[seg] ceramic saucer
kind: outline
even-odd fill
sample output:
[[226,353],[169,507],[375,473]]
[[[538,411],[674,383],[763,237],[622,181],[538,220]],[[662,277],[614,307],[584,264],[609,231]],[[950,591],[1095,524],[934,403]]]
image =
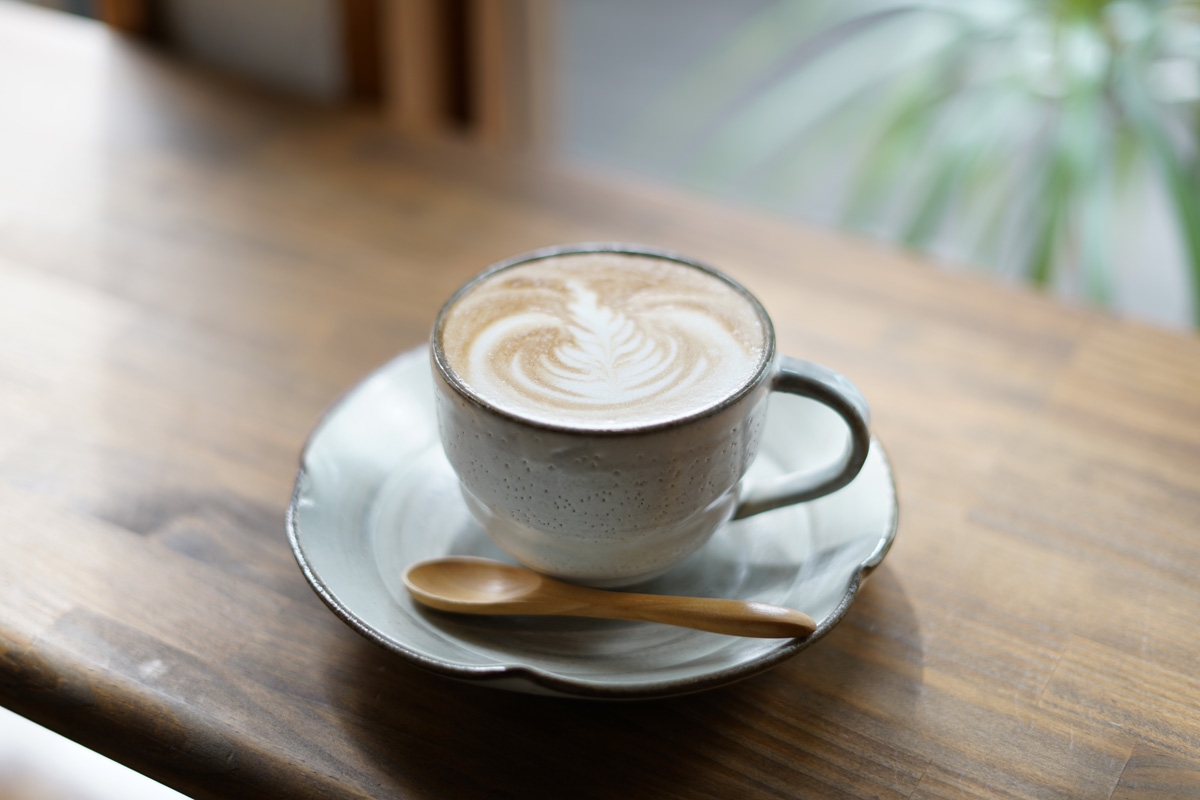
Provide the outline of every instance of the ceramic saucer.
[[[531,693],[614,699],[651,698],[698,691],[741,679],[774,666],[820,639],[845,615],[863,579],[883,558],[896,535],[897,498],[887,458],[876,441],[860,475],[847,487],[820,500],[772,511],[726,525],[701,549],[664,576],[637,589],[649,592],[757,600],[801,609],[819,623],[810,637],[788,640],[738,638],[647,623],[565,618],[459,616],[428,610],[413,603],[400,578],[411,562],[447,555],[478,555],[513,562],[485,536],[469,515],[439,442],[427,350],[421,349],[398,356],[356,387],[322,419],[305,448],[287,523],[290,542],[304,574],[326,604],[357,631],[417,665],[451,677]],[[832,411],[810,400],[773,394],[761,450],[747,480],[766,480],[789,471],[831,462],[845,442],[845,427]]]

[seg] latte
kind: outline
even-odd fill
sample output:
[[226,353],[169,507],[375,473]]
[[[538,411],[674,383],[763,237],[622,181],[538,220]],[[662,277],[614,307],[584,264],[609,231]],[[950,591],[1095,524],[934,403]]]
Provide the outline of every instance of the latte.
[[470,285],[443,313],[437,333],[446,366],[472,394],[493,407],[525,420],[592,430],[621,430],[645,427],[692,416],[720,404],[750,383],[761,369],[769,350],[770,326],[758,303],[718,276],[667,258],[607,252],[582,252],[527,261],[495,272]]

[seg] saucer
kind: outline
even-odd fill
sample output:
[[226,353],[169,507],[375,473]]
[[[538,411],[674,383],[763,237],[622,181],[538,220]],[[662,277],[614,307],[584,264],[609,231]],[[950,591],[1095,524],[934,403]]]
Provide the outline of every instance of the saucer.
[[[323,601],[355,630],[418,666],[455,678],[528,693],[611,699],[651,698],[694,692],[736,681],[770,668],[818,641],[843,618],[865,577],[882,561],[897,532],[897,498],[888,460],[876,440],[859,476],[844,489],[815,501],[774,510],[725,525],[699,550],[665,575],[639,587],[638,591],[679,595],[738,598],[787,606],[809,613],[819,625],[811,636],[789,640],[733,637],[649,623],[550,617],[476,617],[432,611],[416,604],[403,587],[402,575],[410,563],[450,555],[474,555],[516,563],[492,543],[470,516],[439,441],[428,352],[423,348],[398,356],[359,384],[321,420],[306,446],[287,518],[289,540],[303,573]],[[804,398],[773,393],[760,452],[746,479],[753,482],[831,462],[846,444],[845,426],[830,409]]]

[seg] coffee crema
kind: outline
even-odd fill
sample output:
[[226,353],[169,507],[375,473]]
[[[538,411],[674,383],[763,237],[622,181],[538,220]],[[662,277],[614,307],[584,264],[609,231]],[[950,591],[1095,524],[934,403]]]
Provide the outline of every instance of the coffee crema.
[[606,252],[564,254],[525,262],[497,271],[474,284],[443,313],[438,334],[447,365],[472,394],[500,410],[531,421],[589,429],[619,430],[644,427],[684,418],[713,407],[737,393],[758,373],[766,354],[770,334],[755,302],[716,275],[665,258]]

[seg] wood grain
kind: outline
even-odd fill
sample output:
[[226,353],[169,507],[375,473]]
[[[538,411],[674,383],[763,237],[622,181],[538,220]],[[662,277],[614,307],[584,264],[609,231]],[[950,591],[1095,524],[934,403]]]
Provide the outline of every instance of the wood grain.
[[[406,144],[369,116],[300,107],[171,63],[94,25],[0,2],[0,597],[0,703],[196,797],[1113,797],[1196,797],[1200,744],[1200,580],[1200,343],[936,268],[877,246],[676,194],[455,148]],[[450,682],[414,669],[352,633],[316,600],[289,556],[281,521],[303,441],[323,409],[389,356],[423,342],[442,299],[487,263],[539,245],[614,238],[679,249],[723,267],[761,296],[776,321],[781,351],[829,364],[850,376],[873,403],[874,427],[895,465],[902,508],[898,542],[839,628],[793,661],[733,687],[662,702],[608,705],[520,696]]]

